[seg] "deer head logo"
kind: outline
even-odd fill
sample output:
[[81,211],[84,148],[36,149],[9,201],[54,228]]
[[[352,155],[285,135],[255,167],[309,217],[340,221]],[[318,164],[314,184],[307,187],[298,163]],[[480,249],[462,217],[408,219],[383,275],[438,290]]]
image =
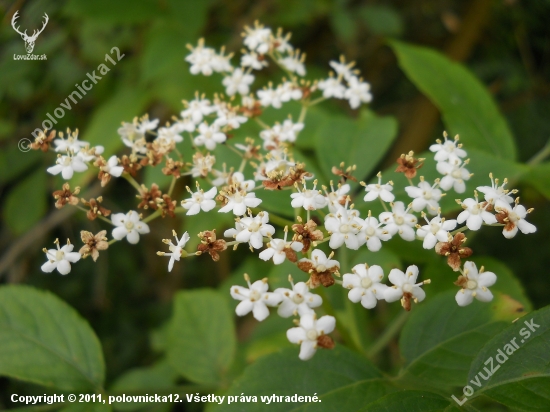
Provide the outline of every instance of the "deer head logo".
[[11,23],[14,30],[19,34],[20,34],[25,43],[25,47],[28,54],[32,53],[36,40],[39,34],[43,31],[49,20],[48,16],[45,12],[44,17],[43,27],[39,30],[34,30],[31,36],[27,35],[26,30],[22,33],[16,25],[16,21],[18,18],[18,10],[17,12],[13,15]]

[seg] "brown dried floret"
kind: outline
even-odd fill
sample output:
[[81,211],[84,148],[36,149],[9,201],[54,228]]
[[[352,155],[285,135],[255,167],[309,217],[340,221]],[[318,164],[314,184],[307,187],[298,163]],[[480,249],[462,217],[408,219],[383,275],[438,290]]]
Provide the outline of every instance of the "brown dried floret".
[[298,222],[300,223],[292,225],[292,229],[295,233],[292,240],[302,242],[303,246],[302,253],[306,253],[309,249],[313,241],[318,241],[323,239],[323,234],[320,230],[316,229],[317,225],[314,221],[310,219],[306,224],[302,224],[301,218]]
[[341,162],[338,169],[336,166],[333,166],[331,170],[334,175],[341,177],[342,183],[344,183],[349,179],[357,183],[357,179],[351,174],[356,170],[356,165],[349,166],[345,169],[345,163]]
[[171,175],[177,178],[181,177],[181,169],[185,167],[185,163],[184,163],[180,161],[174,161],[173,159],[169,158],[166,161],[166,166],[162,169],[162,173],[166,175]]
[[61,190],[54,191],[52,194],[56,200],[55,207],[61,209],[65,204],[77,205],[79,202],[79,198],[75,195],[78,195],[80,191],[80,187],[76,187],[73,192],[71,191],[69,183],[64,183]]
[[266,174],[267,179],[262,181],[264,188],[268,190],[281,190],[285,187],[293,186],[297,182],[301,182],[304,178],[314,176],[311,173],[306,171],[304,163],[297,163],[295,166],[290,168],[287,172],[275,170]]
[[337,262],[330,260],[334,254],[332,251],[326,262],[333,262],[332,266],[324,266],[329,263],[320,263],[313,255],[313,260],[304,258],[298,261],[297,265],[299,269],[310,274],[310,278],[307,283],[310,288],[315,288],[322,284],[325,288],[331,286],[336,282],[333,276],[335,274],[339,276],[339,266]]
[[159,189],[157,184],[153,183],[150,190],[142,183],[141,188],[140,195],[136,195],[137,198],[141,199],[141,201],[138,205],[138,208],[146,209],[150,208],[155,210],[158,209],[158,199],[162,200],[162,193]]
[[108,163],[102,156],[100,156],[95,160],[94,165],[99,168],[98,178],[101,182],[101,186],[103,187],[107,185],[111,179],[112,176],[109,170],[110,170]]
[[163,193],[162,198],[156,200],[158,204],[158,206],[161,210],[161,214],[163,218],[167,215],[171,217],[175,217],[176,200],[172,200],[170,196],[168,194],[164,194]]
[[95,262],[99,256],[99,251],[108,249],[108,244],[106,236],[106,230],[102,230],[95,235],[93,233],[86,231],[81,231],[81,238],[84,245],[79,251],[83,258],[91,256],[94,261]]
[[85,206],[91,208],[87,212],[87,218],[90,220],[95,220],[98,216],[102,216],[107,217],[111,214],[111,211],[101,206],[100,204],[103,199],[101,196],[96,199],[92,198],[88,201],[81,199],[81,201]]
[[196,249],[201,253],[209,253],[214,262],[220,260],[219,252],[226,251],[227,247],[226,241],[222,239],[217,240],[216,237],[216,229],[209,231],[200,232],[198,236],[201,238],[201,242]]
[[46,137],[47,129],[44,130],[40,132],[38,137],[36,137],[34,142],[29,146],[34,150],[42,150],[43,152],[47,152],[52,142],[56,135],[56,131],[52,129]]
[[463,233],[458,233],[453,237],[449,235],[449,242],[438,242],[435,247],[435,251],[439,254],[447,257],[447,262],[450,267],[455,271],[459,271],[461,264],[461,259],[471,256],[473,252],[472,249],[463,246],[463,244],[467,239]]
[[415,152],[411,151],[407,154],[402,154],[397,160],[398,166],[395,171],[399,173],[404,173],[407,178],[411,179],[415,177],[417,173],[417,170],[423,166],[424,158],[415,158],[413,153]]
[[129,174],[133,177],[136,177],[137,173],[142,167],[142,166],[137,157],[135,154],[131,154],[130,156],[124,155],[121,158],[121,165],[124,169],[125,172]]

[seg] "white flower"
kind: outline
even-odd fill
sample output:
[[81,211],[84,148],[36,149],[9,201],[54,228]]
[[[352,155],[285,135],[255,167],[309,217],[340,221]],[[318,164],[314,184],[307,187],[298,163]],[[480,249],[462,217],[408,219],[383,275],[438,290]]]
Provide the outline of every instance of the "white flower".
[[330,77],[324,80],[318,82],[318,89],[323,91],[323,97],[328,98],[335,97],[333,98],[343,99],[345,92],[346,88],[341,82],[339,78]]
[[334,70],[339,78],[343,78],[347,80],[354,76],[355,72],[353,69],[355,62],[346,63],[344,55],[340,56],[340,62],[334,61],[329,62],[329,64]]
[[332,213],[336,212],[341,206],[344,206],[347,198],[347,194],[350,190],[350,184],[345,184],[343,185],[339,183],[338,185],[338,189],[334,190],[333,182],[331,180],[330,184],[331,188],[331,192],[328,192],[326,187],[323,185],[323,190],[325,191],[328,204],[329,211]]
[[264,67],[269,66],[267,61],[262,55],[262,59],[256,52],[251,52],[247,53],[244,53],[241,58],[241,66],[246,67],[250,67],[256,70],[260,70]]
[[406,274],[398,269],[392,269],[388,277],[390,281],[394,286],[387,288],[384,293],[385,300],[389,302],[393,302],[401,299],[402,306],[407,310],[410,310],[410,300],[413,299],[417,303],[423,300],[426,296],[424,290],[420,287],[424,284],[431,282],[428,280],[415,284],[419,273],[417,265],[412,265],[407,268]]
[[90,147],[87,147],[81,148],[76,155],[81,158],[84,162],[92,162],[96,160],[98,156],[102,154],[104,151],[104,147],[100,145],[89,148]]
[[183,137],[179,134],[185,131],[194,132],[195,126],[193,122],[188,119],[184,122],[177,122],[170,126],[164,127],[158,129],[158,134],[156,140],[160,140],[169,143],[173,142],[175,143],[179,143],[183,141]]
[[442,142],[438,139],[436,144],[432,144],[429,149],[431,151],[436,153],[434,159],[438,162],[444,161],[448,161],[451,163],[460,162],[460,159],[466,157],[467,153],[462,149],[462,145],[458,144],[459,138],[457,134],[454,141],[446,139],[448,136],[446,132],[444,132],[444,142]]
[[388,287],[380,282],[383,278],[383,271],[381,267],[377,265],[369,267],[365,264],[358,264],[352,268],[352,273],[344,274],[342,286],[349,289],[348,297],[352,302],[356,303],[360,301],[363,307],[370,309],[374,308],[379,300],[384,299],[384,292]]
[[294,316],[298,315],[302,316],[306,314],[312,314],[315,312],[311,309],[322,305],[322,299],[319,295],[311,293],[306,283],[301,282],[294,284],[291,276],[289,274],[289,280],[292,286],[292,289],[284,288],[278,288],[273,292],[280,294],[282,298],[282,302],[278,309],[278,314],[282,317],[287,318],[294,315]]
[[43,272],[50,273],[56,269],[62,276],[71,272],[71,263],[77,262],[81,257],[80,253],[72,251],[74,247],[68,240],[66,245],[60,248],[58,238],[55,242],[57,249],[51,249],[47,250],[44,248],[43,250],[47,258],[49,260],[40,267]]
[[273,226],[268,224],[269,220],[269,216],[268,212],[264,212],[262,211],[252,218],[252,215],[238,219],[237,222],[236,229],[227,229],[224,234],[226,237],[233,236],[238,243],[249,243],[251,248],[260,249],[263,245],[263,237],[270,237],[276,232]]
[[238,93],[241,95],[245,95],[249,93],[250,86],[254,80],[254,75],[244,73],[241,68],[237,68],[228,76],[224,77],[222,83],[226,88],[226,93],[228,96],[232,96]]
[[423,249],[430,249],[434,248],[437,242],[447,242],[450,236],[449,231],[454,230],[457,224],[457,220],[446,220],[439,215],[434,217],[429,222],[424,215],[427,225],[424,225],[417,230],[417,236],[422,239],[424,239],[423,244]]
[[248,117],[239,115],[236,110],[233,110],[224,105],[217,113],[217,117],[213,124],[220,126],[228,126],[233,129],[236,129],[240,127],[240,125],[248,121]]
[[267,283],[267,278],[262,279],[250,284],[250,277],[246,274],[244,274],[245,279],[248,284],[248,289],[241,286],[232,286],[230,290],[231,295],[234,299],[242,301],[236,306],[236,314],[239,316],[244,316],[252,311],[255,319],[262,321],[270,315],[267,306],[276,306],[281,302],[282,298],[280,294],[269,292],[267,292],[269,287]]
[[245,180],[244,174],[240,172],[235,172],[228,175],[227,180],[227,184],[230,185],[236,186],[239,190],[247,192],[251,191],[255,187],[255,183],[253,179]]
[[186,187],[187,191],[191,194],[191,198],[183,200],[181,204],[184,209],[188,210],[186,215],[197,215],[202,209],[205,213],[211,210],[217,205],[214,199],[217,193],[217,188],[213,187],[206,192],[200,188],[197,181],[197,192],[192,192],[190,188]]
[[215,70],[219,72],[219,62],[215,62],[216,54],[214,49],[208,47],[204,47],[204,39],[199,39],[197,47],[193,47],[187,44],[187,48],[192,52],[184,58],[185,60],[191,64],[190,71],[193,75],[201,74],[209,77]]
[[186,231],[179,240],[176,233],[173,229],[172,233],[176,240],[175,246],[170,239],[163,239],[163,243],[167,244],[169,247],[170,253],[161,252],[157,252],[157,255],[162,256],[169,256],[170,258],[168,266],[168,271],[171,272],[173,268],[175,261],[180,261],[181,256],[187,256],[187,253],[183,249],[183,248],[190,238],[189,234]]
[[478,200],[477,191],[475,194],[475,199],[471,198],[465,199],[461,204],[461,206],[464,210],[457,216],[457,222],[461,224],[466,221],[466,226],[471,230],[478,231],[481,227],[483,222],[489,225],[497,223],[496,217],[491,213],[486,211],[486,209],[489,205],[489,203],[485,203],[485,205],[480,204]]
[[282,102],[287,102],[291,100],[298,100],[302,99],[303,95],[302,89],[292,82],[288,81],[282,84],[277,87],[277,91],[279,94]]
[[426,208],[429,214],[436,215],[439,208],[439,202],[442,196],[442,191],[436,188],[439,183],[439,179],[436,180],[433,186],[426,182],[421,176],[421,180],[418,184],[418,187],[410,186],[405,187],[407,194],[414,199],[412,202],[412,210],[419,212]]
[[367,193],[364,197],[364,201],[371,201],[379,197],[382,201],[387,202],[391,202],[396,198],[391,192],[393,189],[393,182],[390,181],[386,184],[381,184],[381,179],[382,175],[380,172],[377,174],[378,180],[378,184],[370,184],[366,185],[362,183],[365,187]]
[[216,161],[215,156],[208,154],[203,156],[201,152],[197,152],[193,157],[193,166],[191,170],[192,176],[196,177],[200,176],[205,177],[212,171],[212,168]]
[[287,160],[287,156],[286,151],[280,150],[271,150],[268,156],[269,160],[265,163],[263,162],[258,166],[257,170],[254,174],[256,180],[266,180],[268,175],[273,171],[277,171],[281,175],[285,175],[289,173],[290,168],[295,166],[296,164]]
[[76,155],[75,156],[67,155],[62,156],[58,155],[55,166],[49,167],[47,170],[50,174],[55,175],[61,173],[63,178],[67,180],[71,179],[75,171],[78,172],[82,172],[88,169],[88,166],[84,163],[82,158]]
[[221,192],[219,193],[227,198],[227,204],[221,208],[217,211],[221,213],[226,213],[232,211],[235,215],[239,216],[244,215],[248,207],[256,207],[263,201],[256,197],[255,193],[247,193],[241,190],[234,193],[229,193]]
[[329,247],[332,249],[336,249],[340,247],[345,243],[346,247],[353,250],[357,250],[362,243],[359,236],[359,233],[364,223],[356,214],[347,210],[347,201],[346,203],[346,207],[340,207],[335,213],[331,213],[325,216],[325,227],[330,235]]
[[305,180],[302,181],[303,189],[301,191],[296,182],[295,186],[299,193],[292,193],[291,196],[292,200],[290,205],[294,208],[302,207],[306,210],[315,210],[323,208],[327,205],[328,201],[325,196],[323,196],[321,191],[316,189],[317,181],[315,180],[313,185],[313,189],[307,189],[306,187]]
[[326,254],[320,249],[314,249],[311,254],[311,259],[304,258],[299,260],[299,262],[311,263],[314,270],[318,273],[322,273],[328,270],[333,272],[336,270],[333,268],[340,268],[340,264],[337,260],[331,259],[335,252],[331,252],[327,258]]
[[243,33],[244,38],[243,43],[247,46],[249,50],[254,51],[260,54],[265,54],[269,51],[270,47],[270,41],[272,37],[272,32],[270,28],[266,28],[262,25],[255,21],[255,27],[251,28],[245,25],[245,33]]
[[478,300],[484,302],[488,302],[492,300],[493,296],[491,292],[488,288],[496,282],[497,278],[493,272],[484,272],[484,268],[482,266],[479,272],[474,262],[468,261],[464,264],[463,276],[462,274],[457,282],[463,288],[457,292],[455,298],[459,306],[466,306],[472,303],[474,297]]
[[136,244],[139,242],[140,234],[147,234],[150,230],[148,225],[140,220],[140,215],[134,211],[130,211],[126,214],[122,213],[111,214],[111,219],[115,227],[113,230],[112,235],[116,240],[122,240],[125,236],[130,244]]
[[211,65],[212,69],[216,72],[232,72],[233,68],[229,61],[233,55],[232,53],[226,56],[224,54],[225,49],[223,45],[219,53],[215,53],[212,58]]
[[318,319],[317,320],[315,314],[304,314],[300,319],[299,327],[292,328],[287,331],[287,338],[292,343],[301,344],[299,358],[302,360],[308,360],[314,355],[318,346],[318,338],[324,335],[331,333],[335,327],[335,318],[331,316],[325,315]]
[[283,90],[278,88],[274,90],[271,83],[269,83],[269,88],[264,87],[264,88],[256,92],[261,105],[265,107],[271,106],[278,109],[282,107],[282,101],[281,97]]
[[291,52],[288,56],[283,58],[278,61],[278,63],[289,71],[297,74],[300,76],[305,76],[306,72],[304,64],[305,58],[305,54],[300,55],[299,51],[294,52],[296,53]]
[[361,103],[369,103],[372,99],[372,95],[370,92],[370,84],[362,81],[355,76],[351,76],[348,80],[348,87],[344,93],[344,98],[348,100],[351,108],[355,109],[359,107]]
[[392,212],[382,212],[379,217],[381,222],[385,224],[385,228],[392,236],[398,233],[403,240],[412,241],[415,239],[415,233],[413,229],[417,222],[417,218],[413,215],[408,213],[410,206],[406,210],[403,202],[398,201],[392,204]]
[[260,133],[260,137],[265,141],[264,148],[271,146],[276,145],[276,142],[283,142],[287,141],[292,143],[296,141],[297,135],[304,127],[304,123],[293,123],[291,119],[287,119],[281,124],[277,123],[270,129],[264,130]]
[[387,241],[391,239],[392,235],[389,231],[382,227],[383,223],[379,223],[377,219],[371,216],[370,210],[368,216],[364,221],[364,223],[359,236],[364,238],[361,239],[361,243],[366,243],[368,249],[373,252],[380,250],[382,245],[380,241]]
[[509,239],[514,237],[517,233],[518,229],[524,234],[534,233],[537,229],[534,225],[526,221],[525,218],[533,209],[526,210],[524,206],[519,204],[519,198],[516,198],[516,204],[512,209],[510,205],[502,206],[496,206],[495,209],[498,212],[496,216],[497,221],[504,224],[503,235]]
[[440,187],[446,191],[452,187],[456,193],[463,193],[465,190],[465,181],[469,180],[471,176],[467,169],[463,168],[469,161],[462,162],[457,158],[450,163],[443,161],[437,163],[436,168],[438,172],[444,176],[440,182]]
[[197,94],[195,99],[189,102],[183,101],[187,108],[181,112],[181,116],[184,120],[189,117],[196,125],[202,122],[204,116],[206,116],[212,113],[218,109],[211,104],[209,100],[203,97],[199,97]]
[[484,199],[492,205],[499,206],[504,206],[509,205],[515,201],[508,193],[517,193],[517,190],[508,190],[503,188],[508,182],[506,178],[503,181],[502,185],[499,186],[499,179],[494,179],[492,174],[490,172],[491,186],[481,186],[477,188],[478,191],[484,193]]
[[118,166],[119,162],[118,158],[114,155],[113,155],[108,160],[106,165],[100,167],[100,170],[114,177],[120,177],[124,171],[124,167],[120,166]]
[[287,253],[294,253],[294,262],[296,259],[294,252],[298,252],[302,250],[303,246],[302,242],[295,241],[287,242],[288,228],[289,227],[285,227],[285,233],[283,239],[273,238],[268,242],[266,249],[259,254],[260,259],[266,261],[272,258],[275,265],[282,264],[285,260],[287,256]]
[[216,124],[209,125],[206,123],[201,123],[198,128],[199,135],[194,138],[194,143],[198,146],[205,146],[209,150],[215,150],[216,144],[220,144],[225,142],[227,138],[225,134],[219,131],[219,126]]
[[63,138],[63,133],[59,134],[60,138],[53,140],[53,144],[55,145],[55,152],[71,152],[75,154],[79,152],[81,148],[82,148],[90,144],[83,141],[78,140],[78,130],[71,133],[68,129],[66,139]]

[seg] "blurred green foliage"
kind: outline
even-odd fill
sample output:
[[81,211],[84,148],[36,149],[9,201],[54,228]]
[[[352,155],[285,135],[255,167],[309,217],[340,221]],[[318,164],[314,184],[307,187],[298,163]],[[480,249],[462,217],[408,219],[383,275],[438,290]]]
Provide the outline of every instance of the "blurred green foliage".
[[[550,170],[548,161],[531,168],[524,164],[541,150],[550,136],[547,115],[550,109],[550,34],[544,17],[550,12],[550,2],[429,0],[352,1],[348,0],[260,0],[256,2],[241,0],[154,0],[134,1],[38,0],[0,4],[3,17],[0,32],[0,200],[2,227],[0,233],[0,281],[7,284],[24,283],[53,292],[74,307],[91,325],[101,342],[106,365],[106,387],[115,392],[169,390],[176,382],[227,385],[239,375],[231,393],[252,392],[266,368],[280,368],[270,387],[289,390],[311,375],[310,391],[321,395],[325,386],[341,392],[355,409],[384,396],[379,407],[404,404],[410,395],[419,400],[419,393],[399,392],[378,379],[381,373],[364,358],[341,347],[330,353],[322,351],[306,366],[297,363],[295,348],[269,354],[288,344],[283,333],[289,326],[274,316],[259,325],[249,319],[238,319],[235,331],[224,299],[231,284],[242,281],[243,271],[259,278],[267,271],[273,287],[286,285],[286,276],[297,269],[290,265],[274,269],[242,249],[214,263],[206,256],[181,262],[171,274],[166,272],[166,261],[154,254],[172,228],[188,230],[192,234],[216,227],[219,233],[233,224],[230,216],[213,213],[154,222],[154,234],[144,237],[137,248],[121,241],[102,255],[98,262],[82,261],[68,277],[41,273],[42,248],[57,237],[79,239],[79,228],[96,232],[103,226],[75,213],[57,221],[51,192],[60,188],[62,180],[46,174],[45,169],[54,162],[48,154],[18,151],[17,143],[31,133],[108,55],[117,46],[125,56],[58,122],[57,129],[80,128],[82,139],[106,146],[106,155],[118,153],[122,146],[116,131],[121,122],[146,113],[164,123],[182,109],[181,99],[191,99],[197,89],[210,95],[221,90],[218,78],[193,77],[183,59],[187,52],[186,44],[205,36],[209,45],[239,51],[242,26],[258,20],[272,27],[293,31],[292,43],[307,53],[309,80],[326,76],[329,62],[342,54],[354,61],[373,87],[374,101],[370,109],[355,113],[344,104],[330,102],[311,110],[297,145],[299,153],[317,175],[329,180],[328,169],[341,161],[358,164],[358,177],[369,180],[380,170],[396,181],[404,177],[395,175],[390,145],[422,153],[444,128],[462,135],[476,172],[470,186],[487,184],[489,171],[519,187],[523,203],[536,207],[529,220],[539,228],[536,234],[505,240],[497,229],[471,234],[469,243],[479,260],[500,274],[496,289],[513,297],[528,310],[550,304],[547,275],[550,203]],[[394,240],[378,254],[350,253],[351,262],[383,265],[384,270],[417,262],[433,283],[425,287],[429,297],[453,287],[441,257],[426,253],[419,246]],[[338,317],[350,330],[352,348],[371,345],[401,308],[384,306],[368,312],[349,304],[341,292],[325,291]],[[403,352],[410,330],[422,327],[436,336],[445,317],[453,318],[454,302],[448,295],[444,303],[434,298],[412,315],[402,336],[402,353],[408,363],[420,353]],[[45,11],[51,19],[36,43],[35,53],[46,53],[47,61],[15,61],[12,55],[25,53],[23,42],[10,26],[11,15],[20,9],[22,27],[38,27]],[[111,182],[105,191],[106,207],[119,211],[135,207],[133,189],[123,182]],[[180,308],[190,303],[212,305],[211,321],[227,346],[220,347],[202,321],[193,325]],[[1,378],[0,406],[8,407],[11,393],[43,394],[44,388]],[[403,364],[395,345],[373,362],[384,371],[396,372]],[[347,381],[341,377],[316,380],[319,369],[330,370],[330,364],[350,364]],[[214,346],[185,351],[183,337],[199,333]],[[467,49],[462,66],[443,57],[454,43]],[[417,111],[420,93],[427,95],[443,116]],[[417,326],[429,305],[442,308],[438,318],[425,320],[429,324]],[[146,184],[167,182],[150,168],[142,177]],[[261,195],[269,210],[284,212],[272,194]],[[488,4],[489,12],[478,20],[470,14],[477,4]],[[41,384],[42,380],[10,373],[6,362],[0,368],[2,374]],[[484,326],[488,312],[464,330],[465,336]],[[426,408],[449,405],[433,395],[425,395]],[[430,155],[421,173],[428,178],[436,175]],[[75,327],[93,334],[83,320],[70,311]],[[497,387],[488,396],[501,401],[509,387]],[[52,307],[63,304],[46,295],[34,299]],[[95,176],[91,172],[78,177],[81,186],[91,185]],[[441,336],[439,351],[453,344],[453,336]],[[21,289],[11,286],[1,292],[14,298]],[[281,120],[276,110],[265,112],[267,121]],[[475,352],[470,353],[461,378],[477,370],[467,368]],[[495,338],[494,347],[507,339],[508,328]],[[216,286],[217,291],[177,292]],[[172,313],[183,320],[175,326],[168,322]],[[480,33],[473,38],[467,37],[473,23]],[[179,185],[173,197],[182,198],[184,185]],[[116,409],[135,409],[144,405],[120,405]],[[259,132],[252,126],[242,132],[252,136]],[[328,394],[326,402],[338,402],[342,398]],[[246,365],[259,357],[259,361],[241,375]],[[355,331],[351,325],[359,323],[370,327]],[[513,370],[498,381],[524,372]],[[406,373],[418,373],[420,362]],[[477,135],[491,137],[490,145]],[[178,368],[166,360],[177,358]],[[468,310],[483,310],[479,304]],[[197,246],[196,236],[188,245]],[[421,136],[415,130],[428,130]]]

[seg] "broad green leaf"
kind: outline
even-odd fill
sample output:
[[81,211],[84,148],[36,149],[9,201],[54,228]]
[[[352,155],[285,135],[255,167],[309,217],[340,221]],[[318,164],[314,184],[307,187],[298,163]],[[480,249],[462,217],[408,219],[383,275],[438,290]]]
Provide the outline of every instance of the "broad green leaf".
[[101,388],[104,380],[105,368],[100,344],[95,334],[86,321],[82,319],[76,311],[51,293],[37,290],[26,286],[5,286],[0,289],[0,374],[21,380],[69,391],[82,391],[97,390]]
[[238,396],[242,394],[257,396],[258,403],[234,403],[213,409],[226,412],[247,410],[251,412],[265,410],[267,407],[261,397],[274,395],[281,396],[318,396],[323,404],[315,403],[306,404],[300,403],[273,402],[268,407],[270,411],[319,410],[322,406],[322,410],[356,410],[365,403],[365,398],[374,400],[391,390],[380,379],[382,374],[364,358],[339,345],[333,351],[319,349],[314,357],[308,361],[301,361],[298,357],[299,347],[293,347],[262,357],[246,369],[242,376],[233,383],[226,395]]
[[204,289],[178,292],[174,300],[174,312],[171,322],[167,345],[168,362],[181,375],[193,382],[216,385],[222,381],[230,366],[235,355],[236,343],[235,330],[231,312],[225,296],[218,291]]
[[533,186],[542,194],[548,199],[550,199],[550,163],[544,163],[532,167],[530,171],[525,174],[522,178],[523,181]]
[[356,165],[357,169],[354,175],[359,179],[363,179],[370,174],[384,155],[397,134],[397,121],[391,117],[380,117],[367,110],[363,110],[358,120],[354,120],[341,116],[333,116],[326,118],[323,126],[319,128],[319,133],[317,137],[317,152],[321,168],[326,178],[332,176],[331,170],[333,166],[338,167],[341,162],[345,162],[345,166]]
[[36,170],[22,181],[22,182],[15,186],[6,199],[4,220],[8,227],[17,235],[22,233],[34,226],[43,216],[47,209],[47,205],[46,200],[48,195],[45,190],[47,177],[45,170]]
[[[39,163],[39,159],[47,155],[40,151],[21,152],[17,145],[19,142],[12,141],[12,144],[5,148],[4,147],[0,153],[0,183],[5,184],[22,173],[27,169],[32,170],[32,167],[40,168]],[[25,141],[25,144],[34,141],[34,137],[31,135],[28,136],[29,142]],[[46,173],[45,169],[40,172],[44,174]],[[55,161],[52,156],[52,165]]]
[[470,364],[484,344],[501,331],[514,319],[523,314],[523,307],[516,301],[506,296],[495,293],[495,299],[489,303],[483,303],[476,300],[466,307],[459,307],[455,300],[456,291],[448,291],[432,298],[428,296],[427,300],[413,307],[413,312],[402,332],[399,343],[401,352],[406,361],[406,367],[402,374],[402,379],[428,383],[436,387],[462,386],[466,380]]
[[[125,373],[116,380],[110,389],[109,393],[114,395],[123,394],[136,394],[157,392],[164,393],[175,385],[176,373],[166,361],[163,360],[158,363],[149,367],[135,368]],[[150,405],[150,404],[135,402],[122,402],[114,404],[115,410],[136,410]]]
[[468,377],[468,383],[475,391],[474,396],[485,395],[512,408],[530,412],[541,411],[547,411],[550,404],[550,306],[544,308],[526,315],[488,342],[478,354],[471,365]]
[[392,412],[396,411],[419,412],[439,412],[449,406],[449,400],[435,393],[415,390],[404,390],[386,395],[376,401],[369,404],[364,408],[359,410],[363,412]]
[[512,159],[516,158],[516,149],[513,136],[505,120],[487,89],[470,71],[460,64],[452,61],[437,51],[392,40],[390,44],[397,55],[400,66],[409,78],[440,110],[444,121],[450,135],[459,134],[463,143],[469,148],[477,148],[501,158]]

